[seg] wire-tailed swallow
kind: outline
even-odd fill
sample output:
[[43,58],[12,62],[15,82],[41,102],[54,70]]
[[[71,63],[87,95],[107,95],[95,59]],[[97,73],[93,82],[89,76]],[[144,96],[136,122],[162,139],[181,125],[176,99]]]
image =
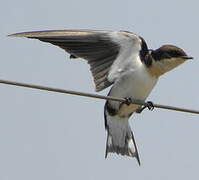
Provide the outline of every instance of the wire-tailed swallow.
[[[149,50],[145,41],[143,38],[133,33],[124,31],[106,31],[84,30],[52,30],[50,31],[41,31],[17,33],[10,36],[38,39],[44,42],[47,42],[60,47],[70,54],[70,58],[81,58],[87,60],[95,82],[96,91],[100,91],[112,85],[112,87],[108,95],[123,98],[130,99],[145,100],[148,96],[156,84],[160,76],[183,63],[187,60],[193,58],[188,56],[182,49],[172,45],[165,45],[155,50]],[[110,152],[135,157],[140,165],[140,161],[134,136],[128,121],[131,115],[136,112],[141,112],[143,106],[128,103],[124,103],[108,100],[105,105],[104,111],[105,123],[105,127],[107,131],[106,156]]]

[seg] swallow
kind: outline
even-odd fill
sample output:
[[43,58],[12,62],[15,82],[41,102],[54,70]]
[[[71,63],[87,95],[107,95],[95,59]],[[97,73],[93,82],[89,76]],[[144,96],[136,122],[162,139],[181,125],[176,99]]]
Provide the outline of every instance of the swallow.
[[[126,102],[122,103],[117,101],[107,100],[105,104],[104,110],[105,128],[107,132],[107,137],[105,157],[107,157],[108,153],[115,153],[132,157],[135,157],[140,165],[140,160],[137,147],[133,133],[129,124],[129,119],[135,112],[140,113],[145,107],[131,103],[133,99],[145,101],[155,86],[160,76],[182,64],[186,61],[193,58],[189,56],[180,48],[173,45],[164,45],[155,50],[149,49],[145,41],[142,37],[127,31],[108,31],[86,30],[49,30],[47,31],[38,31],[17,33],[8,36],[17,37],[24,37],[38,40],[58,46],[70,54],[70,58],[74,59],[79,58],[86,60],[90,67],[91,72],[93,76],[97,93],[98,92],[110,86],[111,86],[109,96],[125,98]],[[153,109],[152,104],[150,101],[148,108]]]

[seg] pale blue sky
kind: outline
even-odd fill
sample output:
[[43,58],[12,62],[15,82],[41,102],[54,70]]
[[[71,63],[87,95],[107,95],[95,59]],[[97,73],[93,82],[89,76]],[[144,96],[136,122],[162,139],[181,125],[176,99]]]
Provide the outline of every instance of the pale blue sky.
[[[0,180],[41,180],[46,179],[50,180],[81,179],[95,180],[110,179],[118,180],[122,179],[127,180],[134,179],[139,180],[198,179],[199,145],[198,141],[199,133],[199,116],[190,114],[160,110],[155,109],[153,112],[145,111],[140,115],[136,115],[131,118],[131,125],[135,135],[139,149],[141,161],[141,167],[139,167],[135,159],[110,154],[105,161],[104,157],[106,138],[104,127],[103,111],[104,101],[22,88],[0,85],[0,171]],[[163,44],[173,44],[179,46],[196,59],[185,64],[161,78],[159,82],[148,99],[158,103],[190,108],[199,109],[198,93],[199,89],[198,76],[199,55],[198,50],[198,32],[199,4],[196,0],[182,1],[169,0],[165,1],[154,0],[148,1],[136,1],[129,0],[125,1],[105,0],[96,1],[92,0],[62,0],[58,1],[40,0],[29,1],[25,0],[12,1],[8,0],[1,3],[0,12],[0,79],[4,79],[79,91],[94,93],[94,85],[88,65],[84,61],[76,60],[68,60],[69,55],[57,47],[33,40],[5,37],[9,34],[23,31],[57,29],[89,29],[126,30],[134,32],[144,37],[150,48],[157,48]],[[108,90],[98,93],[106,95]]]

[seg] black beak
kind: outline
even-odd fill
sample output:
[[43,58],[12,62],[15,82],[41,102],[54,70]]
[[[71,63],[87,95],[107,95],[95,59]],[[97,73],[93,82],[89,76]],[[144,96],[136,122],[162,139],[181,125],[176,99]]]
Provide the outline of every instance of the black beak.
[[182,58],[188,60],[189,59],[193,59],[193,57],[187,56],[182,56]]

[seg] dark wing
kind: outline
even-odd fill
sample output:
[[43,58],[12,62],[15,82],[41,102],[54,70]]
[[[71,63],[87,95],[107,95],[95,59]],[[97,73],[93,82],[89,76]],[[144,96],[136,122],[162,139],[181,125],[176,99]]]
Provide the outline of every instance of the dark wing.
[[[90,65],[90,67],[94,80],[96,87],[96,91],[102,90],[110,86],[119,75],[118,68],[124,68],[121,62],[126,59],[129,61],[129,57],[132,56],[131,51],[135,54],[134,55],[139,53],[140,45],[140,41],[139,37],[131,33],[125,32],[101,31],[76,30],[75,30],[54,30],[50,31],[44,31],[28,32],[18,33],[10,35],[16,37],[24,37],[36,39],[53,44],[62,48],[67,52],[71,54],[70,58],[75,58],[79,57],[87,60]],[[118,59],[115,67],[112,67],[113,63],[117,59]],[[113,72],[109,75],[110,70]],[[110,79],[108,76],[111,76]]]
[[107,75],[111,65],[118,55],[120,47],[110,39],[106,32],[100,31],[71,31],[67,30],[65,31],[44,31],[36,32],[18,33],[11,36],[13,36],[33,38],[56,45],[62,48],[66,51],[71,54],[71,57],[77,57],[82,58],[87,60],[90,65],[90,67],[94,80],[96,87],[96,91],[99,91],[113,84],[107,80]]

